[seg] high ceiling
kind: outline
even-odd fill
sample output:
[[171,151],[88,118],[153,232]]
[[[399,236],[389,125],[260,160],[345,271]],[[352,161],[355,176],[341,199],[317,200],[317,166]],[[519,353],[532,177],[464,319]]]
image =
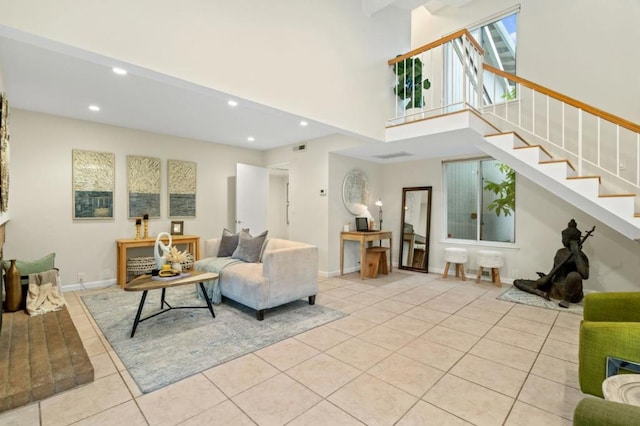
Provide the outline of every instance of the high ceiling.
[[[4,83],[11,107],[170,135],[254,149],[266,150],[336,133],[336,129],[301,117],[231,96],[221,92],[84,51],[0,27],[0,61]],[[126,75],[117,75],[111,70],[115,66],[128,70]],[[100,106],[100,112],[89,111],[90,104]],[[235,108],[228,105],[228,100],[235,100],[238,104]],[[305,121],[308,125],[302,126],[300,121]],[[255,141],[247,141],[252,136]]]
[[[22,32],[0,25],[0,61],[3,81],[11,107],[145,131],[259,150],[266,150],[295,144],[344,131],[306,118],[242,99],[235,98],[225,93],[103,56]],[[403,0],[363,0],[363,13],[372,14],[389,6],[410,9],[421,5],[435,7],[455,6],[471,0]],[[384,158],[385,153],[395,153],[399,148],[380,142],[370,142],[367,146],[344,153],[352,156],[382,163],[403,160]],[[425,149],[425,144],[407,143],[401,148],[411,154],[412,159],[434,157],[433,150]],[[127,75],[118,75],[113,72],[113,66],[127,70]],[[99,112],[89,110],[90,105],[100,106]],[[229,100],[237,101],[237,107],[228,106]]]

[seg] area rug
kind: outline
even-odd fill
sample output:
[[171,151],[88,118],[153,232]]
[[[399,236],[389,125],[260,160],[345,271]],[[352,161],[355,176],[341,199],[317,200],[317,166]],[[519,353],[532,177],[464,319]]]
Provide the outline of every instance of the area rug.
[[[134,338],[129,337],[142,293],[117,290],[81,297],[105,336],[143,393],[150,392],[225,362],[343,317],[348,314],[320,305],[309,305],[306,300],[300,300],[265,311],[265,318],[262,322],[255,319],[255,311],[226,299],[220,305],[214,305],[215,319],[207,309],[175,309],[139,323]],[[166,301],[173,306],[201,306],[204,302],[196,298],[194,285],[167,289]],[[159,311],[161,290],[149,291],[142,315],[142,318]]]
[[576,304],[572,303],[569,308],[563,308],[558,305],[559,301],[555,300],[548,301],[541,297],[533,294],[522,291],[515,287],[511,287],[499,296],[496,299],[507,301],[538,307],[576,314],[577,315],[583,315],[583,302],[582,302]]

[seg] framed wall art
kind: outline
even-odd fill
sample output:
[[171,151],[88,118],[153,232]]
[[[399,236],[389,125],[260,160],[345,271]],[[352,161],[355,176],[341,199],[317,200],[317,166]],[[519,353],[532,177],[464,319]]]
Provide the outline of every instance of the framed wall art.
[[0,212],[4,213],[8,211],[9,181],[9,138],[7,122],[9,113],[6,94],[0,94]]
[[194,162],[174,160],[168,160],[168,187],[169,217],[196,217],[196,193],[197,171],[197,164]]
[[128,217],[131,218],[143,217],[147,213],[149,217],[156,218],[160,218],[161,166],[159,158],[139,156],[127,156],[127,178],[128,200]]
[[73,149],[72,154],[72,181],[73,203],[73,219],[114,219],[113,209],[115,178],[115,155],[111,153],[77,150]]

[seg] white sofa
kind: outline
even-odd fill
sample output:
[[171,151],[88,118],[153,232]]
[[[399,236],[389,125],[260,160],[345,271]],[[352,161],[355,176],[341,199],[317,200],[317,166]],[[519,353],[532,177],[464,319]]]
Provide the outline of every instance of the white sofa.
[[[307,297],[312,306],[315,302],[315,298],[318,288],[317,282],[318,268],[318,252],[317,247],[304,243],[283,239],[271,238],[266,241],[260,263],[249,263],[241,261],[230,264],[222,269],[218,283],[221,295],[256,310],[256,318],[260,321],[264,319],[264,310]],[[194,263],[194,269],[212,272],[218,272],[214,266],[216,261],[223,258],[216,258],[220,244],[221,238],[212,238],[204,241],[204,258]]]

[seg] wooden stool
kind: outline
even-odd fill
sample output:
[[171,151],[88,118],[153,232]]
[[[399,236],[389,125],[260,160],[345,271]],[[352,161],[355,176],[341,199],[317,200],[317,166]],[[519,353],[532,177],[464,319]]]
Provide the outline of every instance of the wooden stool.
[[377,278],[378,273],[381,272],[384,274],[388,274],[388,268],[386,252],[389,250],[389,247],[371,247],[367,248],[366,257],[366,276],[373,278]]
[[461,277],[462,281],[466,281],[466,278],[464,269],[464,265],[468,260],[468,250],[461,248],[445,248],[445,256],[444,256],[446,263],[443,274],[443,278],[447,278],[450,264],[453,263],[455,264],[455,271],[456,277]]
[[500,274],[500,269],[503,265],[503,260],[502,255],[499,251],[483,250],[479,250],[477,257],[478,271],[477,276],[476,283],[479,283],[482,275],[483,268],[491,268],[491,280],[495,283],[497,287],[501,287]]

